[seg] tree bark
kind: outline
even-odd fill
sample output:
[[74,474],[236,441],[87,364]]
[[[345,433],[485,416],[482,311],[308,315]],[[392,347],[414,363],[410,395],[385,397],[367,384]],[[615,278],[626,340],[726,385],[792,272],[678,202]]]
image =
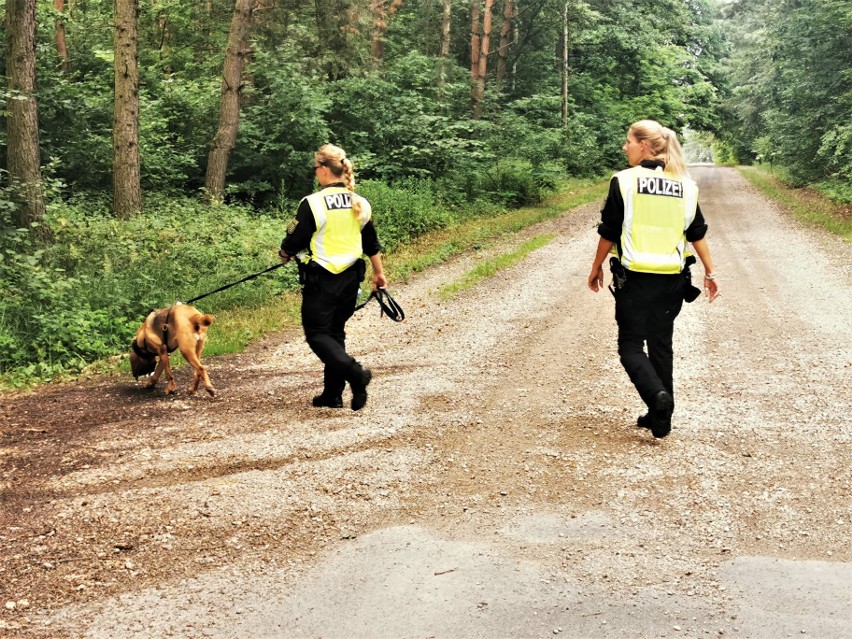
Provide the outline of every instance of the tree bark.
[[569,92],[568,88],[569,84],[569,21],[568,16],[569,2],[565,1],[563,14],[562,53],[561,77],[562,85],[562,125],[566,130],[568,126],[569,110],[568,104]]
[[450,52],[451,23],[452,7],[452,0],[443,0],[442,21],[440,47],[440,57],[443,59],[448,59]]
[[213,140],[209,156],[205,184],[207,195],[211,202],[221,202],[223,198],[228,161],[235,144],[239,127],[240,113],[240,101],[244,68],[249,54],[251,17],[256,5],[256,0],[236,0],[226,51],[221,89],[220,120],[218,129]]
[[38,224],[42,220],[45,210],[43,186],[41,177],[38,120],[38,110],[36,98],[36,67],[35,46],[36,24],[36,0],[6,0],[6,19],[8,92],[12,97],[6,101],[7,145],[7,167],[16,205],[13,221],[18,228],[32,228],[36,236],[45,242],[50,240],[50,230]]
[[514,19],[514,4],[513,0],[504,0],[503,11],[503,23],[501,29],[501,33],[496,74],[496,82],[497,90],[500,91],[506,75],[508,55],[508,50],[511,43],[510,36]]
[[450,46],[451,28],[452,0],[443,0],[443,6],[441,28],[439,63],[440,67],[439,69],[438,84],[439,88],[443,89],[446,79],[447,69],[449,62]]
[[[63,18],[58,18],[55,22],[55,41],[57,53],[61,61],[61,70],[66,74],[69,69],[69,59],[66,40],[65,22]],[[54,0],[54,7],[58,13],[63,14],[65,11],[64,0]]]
[[492,25],[493,10],[494,0],[485,0],[485,3],[480,53],[478,57],[478,68],[476,78],[473,89],[473,115],[474,119],[480,119],[482,112],[482,101],[484,96],[488,54],[490,45],[490,37]]
[[113,139],[114,145],[113,205],[115,215],[121,219],[127,219],[141,211],[141,195],[139,150],[138,39],[137,34],[138,0],[115,0],[114,69],[115,82]]
[[482,0],[470,0],[471,28],[471,64],[470,68],[472,85],[475,86],[477,80],[479,67],[480,45],[481,37],[480,14]]
[[371,55],[374,61],[378,62],[382,62],[384,55],[384,43],[383,39],[387,26],[386,7],[385,0],[371,0],[372,23],[371,38]]

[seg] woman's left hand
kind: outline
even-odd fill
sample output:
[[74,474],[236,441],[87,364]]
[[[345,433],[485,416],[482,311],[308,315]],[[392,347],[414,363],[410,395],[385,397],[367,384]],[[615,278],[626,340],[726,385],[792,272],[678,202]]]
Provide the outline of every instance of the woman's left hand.
[[713,302],[719,295],[719,289],[717,281],[714,279],[709,279],[705,278],[704,283],[704,290],[709,302]]

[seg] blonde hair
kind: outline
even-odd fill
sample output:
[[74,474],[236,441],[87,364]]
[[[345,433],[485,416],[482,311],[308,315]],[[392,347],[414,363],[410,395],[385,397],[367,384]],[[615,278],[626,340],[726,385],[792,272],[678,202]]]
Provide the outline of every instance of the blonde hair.
[[630,126],[630,131],[638,141],[645,141],[651,153],[650,159],[661,161],[665,164],[665,171],[679,177],[688,175],[687,167],[682,148],[676,134],[673,130],[663,126],[657,121],[647,119],[636,122]]
[[362,222],[364,214],[362,204],[359,198],[355,196],[355,186],[354,169],[351,161],[346,156],[345,151],[341,148],[331,144],[325,144],[318,149],[315,154],[315,159],[316,163],[327,167],[334,176],[342,179],[346,187],[352,194],[352,209],[356,217]]

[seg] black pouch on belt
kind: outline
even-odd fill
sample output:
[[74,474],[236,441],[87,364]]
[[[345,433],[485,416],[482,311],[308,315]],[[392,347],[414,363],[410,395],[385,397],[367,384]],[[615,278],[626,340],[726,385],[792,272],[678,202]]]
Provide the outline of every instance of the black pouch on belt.
[[301,262],[298,263],[299,283],[302,286],[316,283],[318,276],[318,269],[323,268],[313,261],[305,263]]
[[364,280],[366,273],[366,262],[363,258],[359,258],[356,263],[355,267],[359,283]]
[[690,254],[686,259],[684,268],[681,274],[684,279],[683,299],[689,304],[699,297],[702,290],[692,285],[691,271],[690,266],[696,263],[696,257]]

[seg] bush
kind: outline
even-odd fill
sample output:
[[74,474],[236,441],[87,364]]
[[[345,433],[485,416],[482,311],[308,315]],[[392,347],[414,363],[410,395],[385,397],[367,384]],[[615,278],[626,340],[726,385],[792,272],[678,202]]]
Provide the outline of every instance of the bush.
[[372,206],[373,216],[381,242],[385,251],[391,251],[398,246],[425,232],[446,226],[452,221],[452,216],[433,191],[432,181],[411,178],[398,181],[392,186],[376,181],[363,181],[357,191],[368,199]]
[[[52,206],[45,220],[52,229],[56,243],[47,247],[35,246],[26,230],[12,228],[8,214],[0,207],[2,230],[0,237],[0,277],[5,284],[0,293],[0,371],[25,370],[34,376],[51,375],[64,368],[74,370],[94,360],[125,351],[131,337],[148,310],[189,299],[277,263],[277,249],[286,227],[282,220],[238,207],[209,208],[193,200],[150,201],[146,213],[122,223],[104,214],[69,205]],[[260,305],[284,288],[295,287],[295,273],[284,269],[214,295],[199,303],[206,310],[214,312],[224,307]]]

